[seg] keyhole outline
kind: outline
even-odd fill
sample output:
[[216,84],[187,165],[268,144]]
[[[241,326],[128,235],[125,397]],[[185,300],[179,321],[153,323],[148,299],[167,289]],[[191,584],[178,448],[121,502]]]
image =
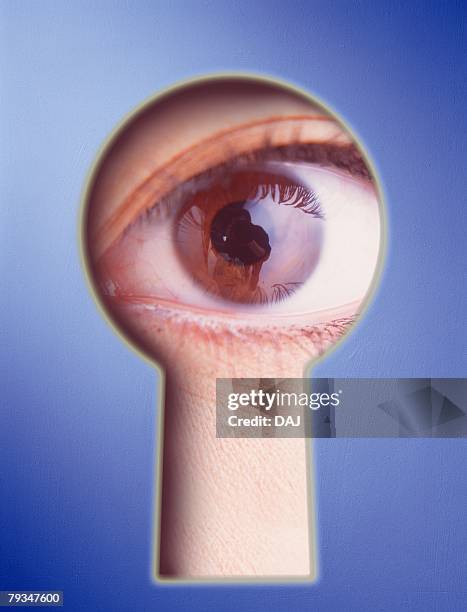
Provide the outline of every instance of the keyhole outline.
[[377,196],[380,225],[378,256],[370,284],[359,305],[356,319],[346,332],[323,351],[307,361],[303,370],[310,375],[310,370],[331,354],[352,335],[375,298],[382,282],[387,255],[389,238],[389,223],[386,196],[380,173],[362,140],[331,106],[317,95],[309,93],[299,85],[274,76],[242,71],[209,73],[184,79],[149,96],[138,105],[124,115],[102,143],[94,157],[83,183],[78,212],[78,236],[79,258],[88,290],[100,314],[120,340],[137,356],[156,370],[159,379],[157,403],[158,412],[157,425],[157,438],[155,446],[153,471],[156,475],[156,483],[153,489],[151,514],[153,518],[151,528],[151,579],[156,582],[180,585],[188,584],[271,584],[286,583],[315,584],[320,578],[316,500],[312,493],[316,488],[316,478],[311,439],[306,446],[308,493],[308,524],[310,543],[310,567],[314,570],[313,577],[291,576],[272,577],[264,576],[253,577],[247,576],[197,578],[193,579],[168,578],[159,574],[157,553],[159,548],[162,491],[164,412],[166,381],[165,370],[151,353],[139,347],[135,338],[131,338],[115,320],[106,307],[98,289],[92,269],[87,227],[90,199],[93,188],[102,164],[118,139],[135,120],[152,106],[176,93],[197,84],[220,82],[229,79],[275,86],[307,101],[319,109],[347,133],[358,148],[363,160],[371,175]]

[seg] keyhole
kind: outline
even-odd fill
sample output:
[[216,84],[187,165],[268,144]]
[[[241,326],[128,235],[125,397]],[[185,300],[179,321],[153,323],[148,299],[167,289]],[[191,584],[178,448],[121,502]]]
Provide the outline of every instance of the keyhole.
[[120,334],[162,370],[157,470],[154,476],[157,514],[155,518],[152,573],[155,579],[230,580],[313,580],[316,576],[316,531],[309,439],[269,437],[263,419],[256,439],[216,437],[216,379],[232,379],[232,392],[240,394],[246,379],[279,381],[306,376],[308,366],[343,339],[362,314],[378,279],[383,250],[385,220],[381,193],[367,156],[341,121],[306,93],[268,78],[220,76],[188,82],[156,96],[121,125],[97,160],[84,196],[82,234],[85,267],[98,301]]

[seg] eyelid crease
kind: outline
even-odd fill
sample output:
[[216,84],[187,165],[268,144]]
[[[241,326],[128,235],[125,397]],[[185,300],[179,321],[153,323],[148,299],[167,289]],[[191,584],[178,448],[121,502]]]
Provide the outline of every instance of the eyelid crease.
[[[233,157],[266,147],[278,147],[293,144],[333,144],[335,148],[353,144],[349,136],[332,118],[321,115],[302,115],[285,117],[272,117],[227,129],[210,136],[176,155],[153,172],[125,199],[107,221],[90,237],[94,245],[93,257],[96,262],[118,238],[126,227],[140,214],[181,183],[211,167],[218,165]],[[291,138],[295,140],[292,144]]]

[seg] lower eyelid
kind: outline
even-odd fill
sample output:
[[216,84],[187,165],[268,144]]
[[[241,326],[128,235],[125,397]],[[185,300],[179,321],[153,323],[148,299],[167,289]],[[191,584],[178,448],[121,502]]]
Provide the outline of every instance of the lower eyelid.
[[268,347],[280,356],[282,352],[286,362],[290,362],[291,357],[302,359],[304,363],[311,358],[316,358],[343,337],[355,323],[358,317],[355,308],[354,313],[313,324],[307,324],[303,320],[290,325],[256,325],[245,320],[203,316],[201,318],[192,312],[166,308],[160,305],[125,301],[118,299],[109,304],[111,312],[121,323],[130,337],[135,337],[138,345],[146,346],[149,355],[157,355],[161,344],[169,343],[171,354],[178,354],[186,349],[199,350],[202,344],[203,356],[210,353],[217,355],[225,349],[226,354],[234,353],[235,358],[242,359],[242,352],[245,351],[245,359],[250,360],[252,356],[252,345],[257,346],[259,354]]

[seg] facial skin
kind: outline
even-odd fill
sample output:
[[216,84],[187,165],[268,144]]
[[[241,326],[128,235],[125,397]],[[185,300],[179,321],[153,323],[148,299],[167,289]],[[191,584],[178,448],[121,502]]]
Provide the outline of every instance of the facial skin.
[[[302,378],[306,365],[329,349],[354,323],[377,265],[380,233],[378,196],[370,176],[349,135],[330,117],[304,97],[272,84],[243,78],[201,82],[176,92],[151,105],[130,122],[114,141],[94,175],[88,195],[85,239],[89,266],[99,296],[109,313],[130,340],[165,369],[165,397],[162,489],[159,538],[160,550],[156,555],[156,574],[170,578],[257,577],[315,577],[315,560],[310,553],[314,541],[306,443],[299,439],[219,439],[215,437],[215,378]],[[336,208],[327,208],[327,221],[281,207],[300,232],[306,223],[324,224],[330,241],[329,227],[334,227],[334,243],[342,247],[352,234],[347,253],[333,260],[337,247],[320,252],[315,273],[328,260],[332,275],[342,275],[330,289],[326,309],[307,310],[306,284],[290,298],[258,306],[245,292],[237,302],[222,299],[192,282],[189,266],[180,266],[169,233],[163,233],[157,214],[157,204],[164,202],[172,225],[180,220],[174,213],[174,189],[210,169],[257,150],[314,144],[314,156],[322,154],[313,178],[329,181],[322,191]],[[355,209],[344,199],[342,206],[337,198],[346,179],[355,201]],[[308,170],[309,164],[301,158],[299,166],[290,164],[295,172]],[[326,296],[326,284],[313,291]],[[276,158],[274,170],[285,168]],[[300,266],[300,249],[294,265]],[[341,289],[345,300],[338,302]],[[348,262],[354,256],[354,268]]]

